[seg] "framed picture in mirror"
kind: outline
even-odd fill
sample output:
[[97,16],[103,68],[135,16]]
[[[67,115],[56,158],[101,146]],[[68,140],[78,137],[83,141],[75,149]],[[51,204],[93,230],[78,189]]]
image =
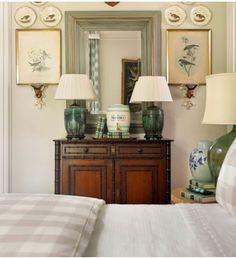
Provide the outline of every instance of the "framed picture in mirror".
[[135,84],[141,74],[141,60],[139,59],[122,59],[122,75],[121,96],[122,100],[121,101],[122,104],[129,105],[130,109],[131,112],[135,112],[143,110],[141,104],[131,104],[129,103]]

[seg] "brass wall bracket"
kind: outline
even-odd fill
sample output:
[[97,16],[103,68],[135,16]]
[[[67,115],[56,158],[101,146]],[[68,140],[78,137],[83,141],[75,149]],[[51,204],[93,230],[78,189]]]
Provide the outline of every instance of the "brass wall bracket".
[[115,2],[111,1],[113,2],[105,2],[106,4],[112,7],[113,7],[119,3],[120,2]]
[[192,107],[196,105],[194,101],[191,99],[195,97],[195,91],[198,85],[199,84],[181,84],[180,86],[180,90],[183,91],[184,103],[181,105],[183,106],[188,110],[192,108]]
[[43,99],[46,97],[45,92],[45,91],[47,87],[47,85],[41,84],[43,85],[38,84],[40,85],[31,85],[34,91],[35,95],[34,94],[35,100],[35,104],[40,110],[45,104],[45,103]]

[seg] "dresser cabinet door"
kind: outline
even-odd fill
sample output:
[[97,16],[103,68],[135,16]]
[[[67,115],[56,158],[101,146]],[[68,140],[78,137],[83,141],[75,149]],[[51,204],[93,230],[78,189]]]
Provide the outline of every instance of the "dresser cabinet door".
[[63,194],[77,195],[82,196],[99,198],[103,199],[108,203],[112,203],[112,160],[92,159],[63,159],[62,162],[61,185],[60,193]]
[[140,159],[138,160],[132,159],[115,160],[115,202],[125,204],[148,204],[165,203],[165,164],[162,160],[154,159]]

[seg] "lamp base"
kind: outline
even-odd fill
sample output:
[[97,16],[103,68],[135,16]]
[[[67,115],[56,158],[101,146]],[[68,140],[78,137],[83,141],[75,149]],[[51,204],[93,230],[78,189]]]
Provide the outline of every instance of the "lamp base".
[[162,134],[164,119],[164,113],[162,109],[160,107],[156,106],[150,106],[145,110],[143,111],[143,115],[142,117],[143,121],[143,125],[145,133],[145,139],[160,139],[162,138]]
[[211,146],[209,147],[208,156],[208,164],[215,183],[216,184],[217,183],[217,179],[219,175],[222,164],[224,160],[226,154],[230,146],[234,140],[236,136],[236,127],[234,124],[232,131],[226,134],[215,140]]
[[67,137],[66,138],[70,140],[73,139],[83,139],[84,137],[86,121],[86,109],[78,106],[72,105],[64,110],[64,116],[65,128],[67,133]]

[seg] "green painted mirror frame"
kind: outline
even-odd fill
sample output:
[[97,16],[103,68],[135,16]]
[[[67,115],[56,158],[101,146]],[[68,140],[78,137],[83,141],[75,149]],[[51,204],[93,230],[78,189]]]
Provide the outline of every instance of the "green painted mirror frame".
[[[84,39],[85,31],[93,30],[98,31],[141,31],[141,75],[161,75],[161,11],[65,11],[65,44],[66,66],[66,73],[86,73],[86,67]],[[141,111],[137,114],[131,114],[131,120],[130,133],[139,133],[143,132],[142,119]],[[97,115],[89,114],[87,118],[86,133],[95,133],[97,120]],[[85,103],[81,101],[81,105],[85,105]]]

